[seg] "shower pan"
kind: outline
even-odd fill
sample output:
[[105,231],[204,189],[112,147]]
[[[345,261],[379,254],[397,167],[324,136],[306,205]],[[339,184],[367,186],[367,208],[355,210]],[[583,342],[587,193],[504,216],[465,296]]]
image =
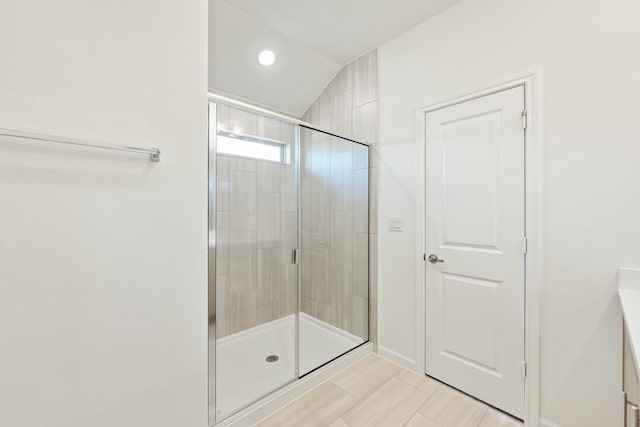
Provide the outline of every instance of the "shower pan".
[[367,145],[322,131],[296,120],[238,103],[228,104],[217,100],[209,105],[209,420],[211,425],[221,422],[265,397],[367,342],[369,338],[369,280],[368,275],[369,237],[369,149]]

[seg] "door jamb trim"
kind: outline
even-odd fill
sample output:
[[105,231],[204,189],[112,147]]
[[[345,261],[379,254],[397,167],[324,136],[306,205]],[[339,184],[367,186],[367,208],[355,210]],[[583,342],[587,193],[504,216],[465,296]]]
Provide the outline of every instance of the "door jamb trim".
[[426,201],[425,170],[426,166],[425,137],[425,114],[450,106],[520,86],[524,86],[525,96],[525,109],[528,114],[528,125],[525,131],[526,180],[525,199],[525,231],[528,242],[528,249],[525,270],[525,361],[527,365],[527,377],[525,381],[525,427],[538,427],[540,416],[540,316],[542,281],[542,261],[543,257],[542,242],[542,177],[541,168],[542,150],[541,127],[542,119],[540,98],[541,90],[541,70],[537,68],[520,74],[482,86],[478,89],[467,91],[459,95],[433,100],[416,109],[415,123],[416,129],[416,168],[418,211],[416,218],[416,246],[419,250],[416,254],[416,344],[416,368],[420,369],[422,374],[426,373],[425,356],[426,348],[425,323],[426,319],[425,262],[422,257],[426,250],[425,241]]

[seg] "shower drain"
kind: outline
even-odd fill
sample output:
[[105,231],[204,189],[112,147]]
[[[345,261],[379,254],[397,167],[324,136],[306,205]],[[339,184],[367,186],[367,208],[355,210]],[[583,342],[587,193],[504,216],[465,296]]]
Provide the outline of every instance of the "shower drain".
[[265,359],[267,363],[273,363],[279,360],[279,356],[277,355],[270,355],[265,358]]

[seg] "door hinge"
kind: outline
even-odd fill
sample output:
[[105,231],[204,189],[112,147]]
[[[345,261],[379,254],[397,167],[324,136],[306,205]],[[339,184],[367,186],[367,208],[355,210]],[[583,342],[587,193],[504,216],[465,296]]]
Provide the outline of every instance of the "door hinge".
[[526,110],[525,109],[522,113],[522,121],[523,129],[527,129],[528,123],[528,114]]
[[527,364],[526,362],[522,362],[521,365],[521,374],[523,379],[526,379],[527,377]]
[[292,264],[299,264],[299,250],[297,249],[293,249],[291,258]]
[[527,254],[528,250],[528,241],[527,237],[524,237],[523,240],[523,253],[526,254]]

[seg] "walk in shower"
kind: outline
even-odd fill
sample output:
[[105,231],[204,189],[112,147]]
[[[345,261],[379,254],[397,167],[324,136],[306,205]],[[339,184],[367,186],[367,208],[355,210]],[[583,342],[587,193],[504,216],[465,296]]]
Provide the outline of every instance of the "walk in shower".
[[369,338],[369,260],[369,146],[327,133],[277,115],[219,102],[210,104],[209,163],[209,386],[210,425],[224,420],[273,392],[367,342]]

